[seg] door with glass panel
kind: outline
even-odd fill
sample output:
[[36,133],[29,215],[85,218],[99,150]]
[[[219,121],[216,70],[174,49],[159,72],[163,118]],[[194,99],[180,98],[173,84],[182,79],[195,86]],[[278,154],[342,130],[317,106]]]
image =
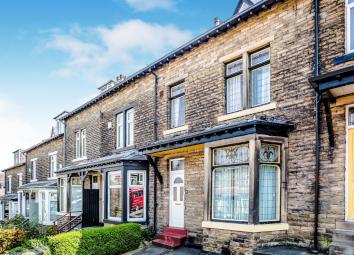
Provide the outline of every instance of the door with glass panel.
[[354,107],[348,109],[347,140],[347,220],[351,220],[352,222],[354,219]]
[[169,225],[171,227],[177,227],[184,228],[184,159],[174,159],[170,161],[170,202]]

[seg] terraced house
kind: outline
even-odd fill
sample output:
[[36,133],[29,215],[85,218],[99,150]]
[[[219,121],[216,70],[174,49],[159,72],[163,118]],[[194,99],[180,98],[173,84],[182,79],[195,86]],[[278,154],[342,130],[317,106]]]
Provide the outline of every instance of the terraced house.
[[[135,222],[152,227],[158,234],[152,243],[175,248],[184,244],[199,247],[206,251],[227,254],[268,254],[276,251],[268,247],[302,247],[317,251],[328,251],[332,254],[354,254],[353,150],[352,131],[354,116],[354,66],[352,15],[353,4],[351,0],[285,0],[239,0],[233,15],[226,21],[217,21],[213,28],[129,77],[121,76],[102,85],[98,96],[59,118],[65,123],[63,141],[62,166],[53,171],[57,178],[58,198],[57,228],[60,233],[76,228]],[[54,206],[51,199],[51,185],[45,187],[45,191],[37,193],[32,190],[34,183],[51,181],[39,180],[20,187],[19,212],[27,212],[27,200],[37,201],[43,197],[44,205],[33,206],[43,222],[52,222]],[[27,150],[27,165],[31,165],[39,155],[36,147]],[[26,173],[26,181],[37,180],[37,173],[32,165]],[[15,167],[5,171],[9,188],[12,169],[22,169],[23,163],[17,162]],[[47,205],[53,205],[45,213],[42,209]],[[17,191],[9,190],[8,195]]]
[[[345,47],[352,31],[344,25],[344,17],[350,18],[350,7],[341,2],[299,0],[279,1],[254,1],[238,1],[234,15],[205,33],[129,77],[104,84],[100,95],[65,116],[65,166],[58,172],[60,192],[60,207],[62,226],[82,224],[88,226],[126,222],[140,222],[153,227],[159,234],[153,243],[174,248],[184,243],[201,247],[207,251],[238,254],[248,254],[270,246],[291,245],[327,251],[332,243],[331,253],[351,252],[351,234],[346,211],[351,203],[345,194],[348,169],[345,165],[346,151],[344,105],[338,115],[330,112],[337,109],[336,94],[320,91],[322,82],[331,79],[343,80],[338,71],[330,75],[319,76],[320,61],[327,62],[329,70],[344,66],[333,62],[350,63],[351,55],[346,55]],[[339,101],[349,103],[351,99],[346,98]],[[332,118],[339,118],[335,125]]]
[[31,220],[44,225],[53,225],[56,219],[57,209],[57,188],[56,171],[62,167],[63,143],[63,124],[60,119],[67,113],[63,112],[55,118],[56,122],[56,126],[52,128],[51,137],[42,141],[26,150],[19,150],[14,152],[14,166],[5,170],[6,185],[6,194],[0,198],[3,204],[2,211],[3,218],[11,218],[18,214],[20,214]]

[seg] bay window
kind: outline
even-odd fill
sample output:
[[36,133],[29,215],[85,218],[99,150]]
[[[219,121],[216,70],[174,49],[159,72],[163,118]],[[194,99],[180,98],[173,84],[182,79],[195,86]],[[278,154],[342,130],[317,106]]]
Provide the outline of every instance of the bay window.
[[74,212],[81,212],[82,210],[82,183],[79,177],[73,177],[71,180],[71,211]]
[[350,53],[354,51],[354,0],[346,0],[346,43],[347,53]]
[[177,128],[185,125],[185,87],[183,83],[170,87],[170,128]]
[[119,149],[125,147],[133,146],[134,144],[134,117],[135,113],[133,108],[130,109],[122,112],[116,115],[116,145],[117,149]]
[[280,196],[281,191],[280,187],[281,169],[281,145],[279,144],[252,140],[248,142],[234,145],[229,145],[212,149],[211,180],[212,178],[211,191],[211,219],[215,221],[221,221],[250,224],[280,222],[280,209],[281,205]]
[[122,220],[123,208],[122,203],[123,205],[122,186],[122,178],[121,171],[116,171],[114,172],[110,172],[108,175],[108,219],[113,220],[121,221]]

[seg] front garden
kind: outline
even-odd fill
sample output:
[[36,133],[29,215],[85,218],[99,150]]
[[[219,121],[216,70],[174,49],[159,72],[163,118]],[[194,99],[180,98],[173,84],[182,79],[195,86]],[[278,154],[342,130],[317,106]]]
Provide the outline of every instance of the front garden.
[[103,227],[88,229],[55,235],[52,234],[52,227],[47,227],[31,222],[19,215],[14,218],[6,221],[0,227],[0,254],[18,255],[22,254],[27,255],[41,254],[46,255],[94,255],[98,254],[107,255],[119,255],[137,249],[146,235],[146,231],[142,231],[140,224],[131,223],[108,227]]

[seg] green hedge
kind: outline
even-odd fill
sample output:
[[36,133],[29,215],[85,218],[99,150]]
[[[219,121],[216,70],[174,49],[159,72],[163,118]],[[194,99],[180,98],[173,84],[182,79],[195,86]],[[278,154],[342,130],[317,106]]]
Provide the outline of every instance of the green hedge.
[[96,254],[105,255],[118,255],[138,248],[142,240],[142,233],[140,224],[129,223],[110,227],[104,227],[89,229],[61,234],[53,237],[49,238],[49,245],[52,255],[98,255]]

